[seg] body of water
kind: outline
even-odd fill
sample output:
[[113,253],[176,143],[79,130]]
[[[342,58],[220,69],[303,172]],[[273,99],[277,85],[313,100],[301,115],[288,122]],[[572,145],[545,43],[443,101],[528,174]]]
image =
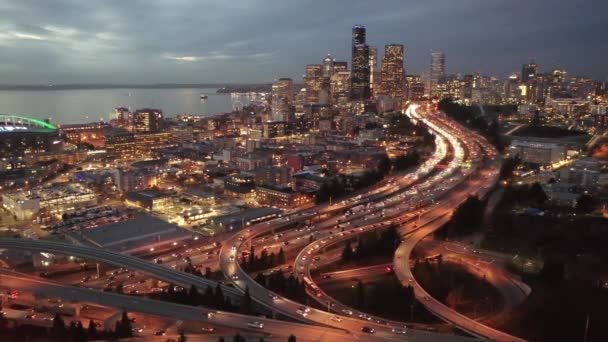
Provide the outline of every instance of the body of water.
[[[141,89],[121,88],[117,89],[50,90],[30,90],[0,91],[0,113],[30,117],[40,119],[50,118],[51,122],[56,124],[83,123],[110,119],[115,107],[122,106],[134,110],[142,108],[157,108],[163,110],[166,117],[173,117],[179,114],[189,114],[210,115],[232,111],[235,106],[242,107],[250,102],[251,98],[243,94],[217,94],[214,88],[199,88]],[[200,94],[205,94],[209,97],[205,100],[200,99]]]

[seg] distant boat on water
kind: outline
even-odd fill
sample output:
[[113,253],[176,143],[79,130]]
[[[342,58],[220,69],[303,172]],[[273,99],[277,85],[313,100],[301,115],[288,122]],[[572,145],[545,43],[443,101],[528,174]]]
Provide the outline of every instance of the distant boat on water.
[[208,98],[209,97],[205,94],[200,94],[200,99],[204,100]]

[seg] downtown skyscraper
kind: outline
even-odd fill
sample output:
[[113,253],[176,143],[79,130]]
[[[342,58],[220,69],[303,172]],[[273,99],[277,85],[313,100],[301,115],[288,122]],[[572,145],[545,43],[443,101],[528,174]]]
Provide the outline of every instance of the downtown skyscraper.
[[379,94],[384,94],[396,99],[402,99],[404,96],[404,46],[401,44],[389,44],[385,46],[385,53],[382,61],[380,83],[380,88],[378,91]]
[[431,61],[429,77],[429,88],[428,92],[430,97],[432,97],[437,94],[437,88],[440,83],[444,81],[445,75],[445,56],[443,52],[439,51],[433,51],[431,54]]
[[370,96],[370,77],[369,54],[369,47],[366,43],[366,31],[364,26],[353,26],[352,33],[352,63],[351,86],[351,99],[357,101],[367,100]]

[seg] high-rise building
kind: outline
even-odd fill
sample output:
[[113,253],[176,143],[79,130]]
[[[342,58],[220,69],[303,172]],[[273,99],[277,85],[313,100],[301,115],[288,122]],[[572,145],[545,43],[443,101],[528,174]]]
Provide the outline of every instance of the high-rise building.
[[356,45],[365,44],[366,42],[366,28],[361,25],[357,25],[352,28],[352,44],[353,48]]
[[378,90],[379,94],[387,95],[395,99],[402,99],[404,95],[404,46],[400,44],[390,44],[385,46],[385,53],[382,61],[380,86]]
[[405,75],[404,88],[405,99],[411,101],[419,101],[424,98],[425,90],[424,84],[420,75]]
[[348,63],[345,61],[334,61],[333,66],[333,73],[342,72],[348,71]]
[[310,64],[306,66],[306,71],[304,79],[304,82],[306,90],[306,102],[307,104],[319,102],[319,95],[323,84],[322,80],[323,70],[323,65],[317,64]]
[[377,94],[379,79],[379,72],[377,64],[378,64],[378,52],[376,46],[369,46],[369,64],[370,86],[370,92],[371,96],[376,96]]
[[138,110],[133,113],[133,123],[135,132],[157,132],[162,130],[163,122],[163,114],[161,110],[155,109],[151,109],[147,108]]
[[469,101],[472,97],[472,93],[474,80],[474,76],[470,74],[464,75],[463,82],[462,97],[465,99],[469,99]]
[[366,30],[364,26],[357,25],[352,28],[352,55],[351,92],[351,96],[353,100],[367,100],[370,96],[370,78],[369,55],[369,47],[366,43]]
[[339,72],[334,72],[331,78],[330,89],[331,102],[334,104],[346,104],[350,99],[350,88],[351,84],[350,79],[350,72],[346,71],[341,71]]
[[439,51],[433,51],[431,54],[431,62],[429,78],[429,88],[428,90],[430,98],[437,94],[437,86],[444,80],[445,74],[445,56],[443,52]]
[[353,53],[351,80],[351,96],[353,100],[358,101],[365,100],[370,97],[370,81],[369,58],[369,47],[365,44],[359,44],[354,46]]
[[523,84],[528,83],[529,80],[535,78],[538,73],[538,65],[534,62],[532,61],[531,63],[525,64],[522,66],[521,81]]
[[291,111],[290,107],[295,99],[293,81],[291,78],[280,78],[273,83],[272,88],[272,112],[273,120],[278,121],[286,120],[287,114]]
[[330,78],[334,71],[334,58],[330,55],[328,53],[328,56],[324,58],[323,63],[323,77]]

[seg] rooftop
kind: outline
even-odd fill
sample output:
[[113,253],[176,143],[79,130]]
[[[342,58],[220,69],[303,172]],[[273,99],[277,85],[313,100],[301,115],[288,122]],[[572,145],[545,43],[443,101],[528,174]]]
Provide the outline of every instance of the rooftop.
[[119,251],[130,250],[142,246],[151,245],[162,242],[187,238],[192,236],[192,233],[175,225],[162,220],[147,214],[144,214],[132,220],[123,221],[90,229],[82,230],[82,233],[73,233],[73,237],[79,239],[87,241],[101,247]]

